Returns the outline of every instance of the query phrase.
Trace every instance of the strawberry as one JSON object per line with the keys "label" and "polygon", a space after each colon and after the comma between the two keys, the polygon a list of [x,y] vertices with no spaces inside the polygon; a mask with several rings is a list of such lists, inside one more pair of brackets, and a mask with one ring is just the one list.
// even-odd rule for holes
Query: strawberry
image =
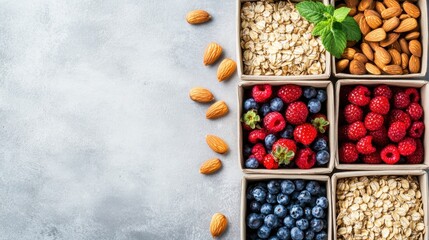
{"label": "strawberry", "polygon": [[248,111],[243,115],[243,117],[241,120],[248,128],[253,129],[257,128],[258,124],[259,123],[261,119],[259,115],[258,115],[256,110],[253,109]]}
{"label": "strawberry", "polygon": [[391,144],[382,149],[382,150],[380,154],[381,158],[385,163],[389,164],[393,164],[397,163],[400,159],[400,154],[396,146],[392,144]]}
{"label": "strawberry", "polygon": [[409,136],[413,138],[419,138],[423,135],[425,127],[424,123],[420,121],[417,121],[412,123],[410,128],[408,132]]}
{"label": "strawberry", "polygon": [[374,131],[380,129],[383,125],[384,121],[384,117],[380,114],[372,112],[371,112],[367,114],[364,121],[365,128],[371,131]]}
{"label": "strawberry", "polygon": [[373,143],[379,146],[383,146],[382,147],[386,146],[389,142],[388,139],[387,130],[384,126],[379,129],[378,130],[369,132],[369,135],[373,137]]}
{"label": "strawberry", "polygon": [[267,134],[265,130],[263,129],[257,129],[250,132],[248,138],[249,142],[255,144],[259,141],[264,141]]}
{"label": "strawberry", "polygon": [[366,155],[365,155],[362,157],[362,161],[367,164],[378,164],[382,163],[382,160],[379,152],[376,151],[376,152]]}
{"label": "strawberry", "polygon": [[272,150],[272,154],[276,159],[280,166],[282,164],[286,165],[290,163],[290,161],[294,159],[297,149],[296,145],[294,141],[289,139],[278,139],[273,145]]}
{"label": "strawberry", "polygon": [[315,165],[316,161],[316,155],[310,148],[306,147],[307,148],[299,149],[295,160],[296,165],[301,169],[309,169],[313,167]]}
{"label": "strawberry", "polygon": [[399,153],[403,156],[408,156],[414,153],[416,149],[416,143],[415,139],[408,137],[406,138],[404,138],[398,145],[398,149]]}
{"label": "strawberry", "polygon": [[265,156],[267,154],[264,145],[261,143],[257,143],[259,144],[254,145],[251,151],[253,157],[260,163],[262,163]]}
{"label": "strawberry", "polygon": [[264,157],[263,164],[266,169],[276,169],[280,166],[279,165],[276,161],[275,157],[271,154],[268,154]]}
{"label": "strawberry", "polygon": [[388,113],[390,109],[390,105],[389,100],[387,97],[382,96],[378,96],[371,99],[369,107],[372,112],[378,113],[384,115]]}
{"label": "strawberry", "polygon": [[353,141],[357,141],[358,140],[366,135],[367,131],[365,127],[363,122],[359,121],[357,122],[355,122],[349,125],[347,129],[347,135],[349,139]]}
{"label": "strawberry", "polygon": [[421,105],[418,103],[414,102],[410,104],[406,110],[407,114],[408,113],[412,120],[416,121],[420,119],[423,115],[423,109]]}
{"label": "strawberry", "polygon": [[405,137],[406,133],[406,125],[402,122],[395,122],[391,124],[388,130],[388,136],[390,140],[394,142],[398,142],[402,140]]}
{"label": "strawberry", "polygon": [[393,98],[392,97],[392,92],[389,86],[385,85],[380,85],[376,87],[375,87],[373,92],[374,94],[374,96],[383,96],[388,98],[389,99]]}
{"label": "strawberry", "polygon": [[355,144],[351,143],[344,143],[341,147],[338,154],[339,154],[339,161],[343,163],[352,163],[358,160],[359,155],[357,150]]}
{"label": "strawberry", "polygon": [[393,104],[395,108],[403,109],[407,108],[410,103],[410,97],[407,95],[402,91],[398,91],[393,97]]}
{"label": "strawberry", "polygon": [[289,84],[281,87],[280,88],[277,93],[277,96],[281,99],[282,99],[284,103],[288,104],[293,102],[297,100],[301,97],[302,93],[302,91],[301,87],[296,85]]}
{"label": "strawberry", "polygon": [[286,119],[287,122],[294,125],[298,125],[306,122],[307,117],[309,112],[307,106],[304,102],[298,101],[299,102],[294,102],[290,104],[287,108],[285,115]]}
{"label": "strawberry", "polygon": [[294,129],[294,138],[296,141],[305,145],[309,145],[314,141],[317,136],[317,131],[315,127],[309,123],[305,123],[298,126]]}
{"label": "strawberry", "polygon": [[344,109],[344,113],[343,111],[344,117],[346,122],[350,124],[355,122],[358,121],[362,121],[363,117],[363,111],[359,106],[352,104],[348,104]]}
{"label": "strawberry", "polygon": [[264,124],[264,126],[268,132],[272,133],[276,133],[281,131],[286,127],[286,123],[282,115],[278,112],[271,112],[266,115],[263,120]]}
{"label": "strawberry", "polygon": [[405,112],[399,109],[393,109],[389,114],[389,125],[393,123],[393,122],[400,121],[404,123],[405,123],[407,129],[410,127],[411,123],[411,119],[409,115]]}
{"label": "strawberry", "polygon": [[356,147],[357,151],[362,154],[370,154],[375,152],[376,150],[376,149],[372,144],[372,136],[366,136],[362,138],[357,142]]}
{"label": "strawberry", "polygon": [[423,162],[424,156],[424,151],[422,143],[420,139],[418,139],[415,141],[416,145],[416,149],[413,154],[410,155],[406,157],[407,163],[410,164],[419,164]]}
{"label": "strawberry", "polygon": [[348,98],[349,102],[359,106],[363,106],[368,105],[371,99],[370,97],[371,93],[367,87],[358,85],[360,86],[357,86],[352,90],[348,96]]}
{"label": "strawberry", "polygon": [[329,124],[329,120],[328,122],[326,115],[320,113],[313,115],[311,118],[311,122],[313,126],[317,129],[317,131],[323,134],[324,133],[328,130],[330,122]]}
{"label": "strawberry", "polygon": [[420,95],[419,91],[415,88],[409,88],[405,89],[404,93],[409,97],[411,102],[419,102],[420,100]]}
{"label": "strawberry", "polygon": [[271,85],[267,84],[260,84],[262,85],[257,85],[253,86],[252,91],[252,96],[256,102],[261,103],[265,102],[271,97],[272,93],[272,89]]}

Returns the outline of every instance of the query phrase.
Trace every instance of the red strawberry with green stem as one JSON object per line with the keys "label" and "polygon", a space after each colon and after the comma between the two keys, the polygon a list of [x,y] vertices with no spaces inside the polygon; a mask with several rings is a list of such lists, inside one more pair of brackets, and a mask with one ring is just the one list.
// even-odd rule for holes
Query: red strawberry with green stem
{"label": "red strawberry with green stem", "polygon": [[323,134],[324,133],[327,131],[330,123],[329,122],[327,119],[326,115],[319,113],[314,115],[313,114],[311,122],[314,127],[315,127],[317,131]]}
{"label": "red strawberry with green stem", "polygon": [[258,124],[261,120],[260,116],[257,113],[257,111],[252,109],[252,110],[247,111],[243,116],[241,120],[241,121],[251,129],[259,128]]}
{"label": "red strawberry with green stem", "polygon": [[294,141],[289,139],[278,139],[273,145],[272,150],[272,154],[280,165],[282,164],[287,165],[294,159],[297,149],[296,145]]}

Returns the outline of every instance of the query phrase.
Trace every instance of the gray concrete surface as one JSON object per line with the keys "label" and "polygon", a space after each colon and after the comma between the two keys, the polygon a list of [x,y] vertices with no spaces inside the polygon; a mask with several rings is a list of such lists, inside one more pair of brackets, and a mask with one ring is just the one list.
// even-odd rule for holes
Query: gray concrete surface
{"label": "gray concrete surface", "polygon": [[[208,42],[217,41],[224,47],[226,57],[235,58],[235,1],[189,0],[182,1],[138,0],[85,0],[66,1],[48,0],[20,1],[0,1],[0,239],[210,239],[209,224],[212,213],[223,212],[230,220],[228,231],[221,239],[239,239],[239,209],[241,172],[238,168],[236,146],[236,92],[237,76],[223,84],[216,81],[216,67],[203,67],[201,54]],[[188,99],[188,90],[196,85],[210,88],[216,97],[227,102],[231,110],[228,116],[215,121],[205,120],[206,105],[196,104]],[[204,138],[207,133],[217,134],[228,142],[232,150],[227,156],[220,156],[225,167],[215,176],[202,176],[197,169],[204,160],[218,156],[207,147]],[[213,21],[206,25],[190,26],[184,20],[185,13],[196,8],[206,9],[213,14]]]}

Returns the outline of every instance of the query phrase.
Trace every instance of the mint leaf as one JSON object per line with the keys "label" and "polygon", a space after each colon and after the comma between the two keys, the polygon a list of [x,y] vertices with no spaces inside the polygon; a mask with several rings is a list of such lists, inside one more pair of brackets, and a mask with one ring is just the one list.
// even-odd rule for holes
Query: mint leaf
{"label": "mint leaf", "polygon": [[346,33],[346,36],[347,40],[354,41],[359,41],[361,38],[361,34],[360,29],[353,17],[347,16],[340,24],[341,30]]}
{"label": "mint leaf", "polygon": [[343,31],[339,29],[334,28],[329,31],[326,31],[322,37],[322,42],[326,50],[330,52],[333,55],[338,58],[340,58],[346,46],[347,41],[346,36],[346,35]]}
{"label": "mint leaf", "polygon": [[297,4],[296,7],[300,15],[304,17],[307,20],[312,23],[317,23],[321,21],[326,20],[324,13],[328,11],[327,10],[324,4],[320,2],[306,1]]}
{"label": "mint leaf", "polygon": [[329,13],[330,16],[333,16],[335,8],[331,5],[327,5],[329,6],[326,6],[326,12]]}
{"label": "mint leaf", "polygon": [[337,22],[341,22],[346,18],[349,13],[351,9],[346,7],[340,7],[342,8],[335,9],[334,13],[333,15],[335,19]]}
{"label": "mint leaf", "polygon": [[322,21],[318,23],[317,23],[313,30],[312,34],[315,36],[323,36],[326,31],[330,31],[331,27],[331,21],[329,20],[324,20],[326,21]]}

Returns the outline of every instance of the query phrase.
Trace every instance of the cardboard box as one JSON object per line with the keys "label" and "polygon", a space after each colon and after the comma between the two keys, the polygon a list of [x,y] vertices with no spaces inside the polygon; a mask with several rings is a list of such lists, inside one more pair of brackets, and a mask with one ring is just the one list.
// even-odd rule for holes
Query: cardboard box
{"label": "cardboard box", "polygon": [[[257,1],[255,0],[236,0],[237,5],[236,20],[236,28],[237,50],[237,63],[238,65],[237,70],[240,80],[249,81],[254,81],[275,80],[277,81],[282,80],[286,80],[290,81],[295,80],[310,80],[327,79],[330,77],[331,69],[331,54],[326,50],[326,68],[324,74],[314,75],[309,75],[287,76],[271,76],[259,75],[261,76],[255,75],[245,75],[243,72],[243,56],[241,47],[240,43],[241,39],[241,11],[242,3],[250,1]],[[330,4],[328,0],[319,1],[323,2],[326,5]],[[299,2],[303,0],[291,0],[291,2]]]}
{"label": "cardboard box", "polygon": [[[291,82],[283,81],[265,81],[263,82],[251,81],[240,82],[238,88],[238,114],[237,118],[238,126],[238,156],[240,167],[244,173],[273,174],[319,174],[330,173],[333,171],[335,156],[336,137],[334,124],[334,103],[333,84],[329,81],[295,81]],[[243,135],[242,126],[240,120],[243,113],[242,109],[244,89],[259,84],[269,84],[273,86],[280,86],[288,84],[295,84],[301,86],[312,86],[316,88],[326,88],[327,94],[327,101],[325,102],[327,105],[327,117],[330,122],[329,133],[329,138],[330,160],[327,167],[315,167],[311,169],[248,169],[244,167],[245,160],[243,154]]]}
{"label": "cardboard box", "polygon": [[[428,23],[427,6],[427,2],[424,0],[419,0],[414,3],[420,8],[421,14],[419,21],[421,34],[420,37],[420,41],[422,45],[421,69],[420,73],[409,74],[397,75],[386,75],[388,74],[378,75],[367,74],[361,75],[355,75],[347,73],[337,73],[336,68],[336,60],[334,56],[332,56],[332,65],[333,75],[338,78],[342,78],[377,79],[384,79],[403,78],[401,79],[408,78],[417,78],[426,76],[428,61]],[[335,6],[335,0],[330,0],[331,4]]]}
{"label": "cardboard box", "polygon": [[[420,88],[421,98],[421,103],[424,110],[424,117],[423,121],[425,124],[427,130],[429,126],[429,97],[428,99],[429,90],[427,85],[428,81],[418,80],[386,80],[382,81],[378,80],[365,80],[361,79],[357,80],[345,79],[337,81],[336,86],[336,94],[335,96],[338,101],[336,101],[336,114],[335,125],[336,129],[335,131],[338,136],[339,114],[339,108],[340,104],[339,101],[340,91],[342,86],[351,85],[357,85],[374,86],[382,84],[386,84],[390,86],[407,87],[411,87]],[[338,151],[339,146],[337,144],[336,149],[335,167],[342,170],[414,170],[425,169],[429,168],[429,154],[427,153],[427,149],[425,149],[424,160],[423,164],[399,164],[395,165],[381,164],[344,164],[339,162]],[[429,144],[429,134],[424,134],[423,139],[423,145],[426,146]]]}
{"label": "cardboard box", "polygon": [[[382,176],[386,175],[393,176],[407,176],[409,175],[418,177],[420,185],[420,190],[422,194],[422,199],[424,214],[425,212],[424,219],[424,223],[426,227],[425,235],[423,239],[428,239],[428,229],[429,224],[428,219],[428,174],[424,171],[416,170],[414,171],[359,171],[345,172],[337,173],[332,176],[332,196],[331,198],[333,203],[336,203],[336,191],[337,183],[338,179],[353,177],[368,176]],[[336,220],[337,216],[336,211],[336,206],[337,205],[333,204],[332,209],[333,223],[332,221],[333,231],[333,238],[331,239],[337,240],[337,227]]]}
{"label": "cardboard box", "polygon": [[295,179],[312,180],[324,182],[326,183],[327,197],[329,204],[328,211],[328,223],[329,225],[327,229],[328,239],[332,239],[333,234],[332,231],[333,218],[332,213],[335,211],[332,211],[332,207],[336,205],[334,203],[331,199],[332,194],[331,191],[331,181],[329,176],[317,175],[289,175],[285,176],[279,175],[275,176],[271,175],[244,175],[242,181],[241,203],[240,222],[241,240],[247,240],[246,236],[247,228],[246,224],[247,208],[247,203],[246,194],[249,183],[257,181],[263,181],[277,179],[282,180],[287,179],[291,180]]}

